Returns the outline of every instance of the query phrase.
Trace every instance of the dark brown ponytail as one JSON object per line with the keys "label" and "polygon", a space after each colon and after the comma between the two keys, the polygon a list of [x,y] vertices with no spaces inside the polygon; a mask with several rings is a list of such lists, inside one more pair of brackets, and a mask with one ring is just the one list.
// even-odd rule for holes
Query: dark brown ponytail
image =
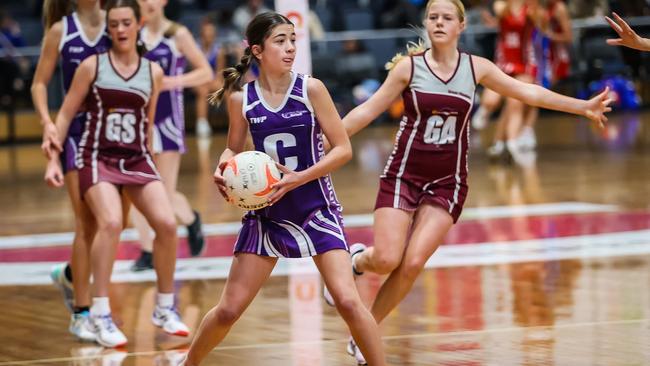
{"label": "dark brown ponytail", "polygon": [[222,101],[225,93],[240,89],[241,81],[244,75],[245,75],[253,61],[253,56],[249,45],[245,50],[243,55],[238,64],[233,67],[226,68],[222,72],[224,83],[221,89],[218,90],[209,96],[208,101],[214,105],[219,105]]}
{"label": "dark brown ponytail", "polygon": [[222,71],[224,79],[224,86],[209,96],[209,103],[219,105],[223,99],[225,94],[237,90],[241,90],[241,82],[243,77],[249,69],[251,64],[254,60],[254,56],[252,53],[252,46],[257,45],[263,48],[264,42],[271,34],[274,28],[279,25],[286,24],[294,25],[286,16],[274,12],[266,12],[258,15],[253,18],[248,25],[245,33],[248,44],[239,63],[233,67],[227,68]]}

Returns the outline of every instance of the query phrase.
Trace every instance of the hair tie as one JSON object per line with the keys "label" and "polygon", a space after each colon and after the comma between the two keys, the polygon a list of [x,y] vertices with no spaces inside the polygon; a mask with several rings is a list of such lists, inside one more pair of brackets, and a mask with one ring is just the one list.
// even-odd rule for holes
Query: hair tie
{"label": "hair tie", "polygon": [[249,42],[248,42],[247,38],[245,38],[243,39],[241,45],[242,43],[243,48],[250,48]]}

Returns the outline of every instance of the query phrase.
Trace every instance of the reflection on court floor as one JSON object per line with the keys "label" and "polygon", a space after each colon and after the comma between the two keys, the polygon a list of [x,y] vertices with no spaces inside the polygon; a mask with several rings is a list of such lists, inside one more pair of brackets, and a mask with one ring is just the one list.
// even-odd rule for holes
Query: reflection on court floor
{"label": "reflection on court floor", "polygon": [[[466,210],[417,281],[409,295],[381,326],[390,365],[650,365],[650,169],[648,122],[638,115],[614,115],[604,133],[566,116],[543,116],[538,125],[540,150],[515,164],[489,165],[484,154],[476,147],[470,157],[470,188]],[[0,149],[0,200],[6,208],[0,215],[0,365],[143,365],[177,365],[189,341],[164,335],[150,323],[155,293],[153,272],[133,273],[127,268],[138,253],[137,238],[128,230],[123,237],[110,295],[115,318],[131,342],[124,350],[111,350],[78,342],[67,332],[68,316],[57,291],[48,283],[49,266],[69,258],[71,219],[64,192],[47,190],[42,182],[42,166],[37,145]],[[345,352],[348,331],[339,316],[321,300],[321,280],[310,261],[280,261],[273,275],[221,345],[211,353],[205,365],[241,366],[245,365],[310,366],[355,365]],[[183,318],[194,330],[203,315],[218,301],[231,260],[232,245],[241,212],[222,202],[211,182],[214,160],[224,143],[224,136],[216,136],[211,142],[192,143],[184,162],[179,184],[207,221],[208,247],[203,257],[189,258],[183,237],[179,246],[176,291]],[[343,206],[348,240],[372,243],[372,210],[378,179],[396,127],[369,129],[353,140],[355,160],[334,175],[334,183]],[[366,296],[377,291],[383,278],[366,274],[359,279],[359,290]],[[471,139],[489,141],[487,129]]]}

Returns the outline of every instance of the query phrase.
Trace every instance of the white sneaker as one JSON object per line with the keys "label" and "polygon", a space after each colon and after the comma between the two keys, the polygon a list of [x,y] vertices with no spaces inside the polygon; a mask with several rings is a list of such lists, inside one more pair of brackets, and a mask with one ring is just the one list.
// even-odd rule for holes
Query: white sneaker
{"label": "white sneaker", "polygon": [[208,121],[207,120],[202,118],[202,119],[197,120],[196,125],[196,135],[199,137],[203,138],[210,137],[212,134],[212,130],[210,125]]}
{"label": "white sneaker", "polygon": [[67,263],[54,266],[51,270],[50,275],[54,285],[60,290],[63,296],[65,305],[72,314],[74,310],[74,295],[73,286],[71,282],[66,278],[65,274],[65,270]]}
{"label": "white sneaker", "polygon": [[112,349],[107,349],[101,346],[96,346],[92,347],[83,347],[71,350],[71,355],[76,359],[73,365],[80,366],[121,366],[123,362],[128,356],[128,352]]}
{"label": "white sneaker", "polygon": [[127,344],[127,339],[113,321],[111,314],[98,316],[94,315],[90,315],[90,321],[96,338],[96,342],[105,347],[110,348],[121,347]]}
{"label": "white sneaker", "polygon": [[189,351],[171,350],[169,351],[165,351],[156,355],[153,364],[156,366],[179,366],[183,365],[188,352]]}
{"label": "white sneaker", "polygon": [[356,359],[357,365],[361,366],[363,365],[367,365],[365,358],[357,346],[353,338],[351,336],[347,346],[347,353],[352,356]]}
{"label": "white sneaker", "polygon": [[96,341],[96,336],[90,323],[90,315],[88,311],[84,311],[77,314],[72,313],[69,328],[69,332],[74,335],[79,339],[83,341]]}
{"label": "white sneaker", "polygon": [[153,324],[163,329],[168,334],[185,337],[189,335],[189,328],[182,322],[178,313],[175,307],[161,307],[156,304],[152,317]]}
{"label": "white sneaker", "polygon": [[525,126],[517,140],[518,140],[518,144],[521,149],[526,150],[534,150],[537,144],[535,132],[533,128],[529,126]]}
{"label": "white sneaker", "polygon": [[482,107],[479,107],[474,114],[471,120],[471,124],[473,128],[477,130],[481,130],[485,128],[488,122],[488,119],[489,115],[486,109]]}
{"label": "white sneaker", "polygon": [[501,156],[505,151],[505,145],[502,141],[498,141],[488,148],[486,152],[489,158],[496,158]]}
{"label": "white sneaker", "polygon": [[[362,243],[355,243],[350,246],[350,252],[352,267],[352,271],[355,276],[359,276],[363,274],[363,272],[358,272],[355,267],[354,257],[367,249],[366,245]],[[326,285],[323,285],[323,296],[326,303],[334,308],[335,303],[333,298]]]}

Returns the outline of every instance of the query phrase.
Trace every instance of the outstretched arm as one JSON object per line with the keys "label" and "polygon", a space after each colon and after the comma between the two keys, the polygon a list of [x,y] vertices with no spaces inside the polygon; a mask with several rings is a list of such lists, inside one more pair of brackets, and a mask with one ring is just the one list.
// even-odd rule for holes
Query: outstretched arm
{"label": "outstretched arm", "polygon": [[476,77],[478,82],[486,87],[495,91],[503,96],[515,98],[529,105],[544,108],[561,111],[578,115],[584,116],[598,123],[601,128],[607,120],[605,113],[611,111],[609,105],[611,101],[608,96],[609,90],[608,88],[601,93],[589,100],[581,100],[556,93],[535,84],[527,83],[522,82],[505,74],[490,61],[484,58],[476,56],[472,56]]}
{"label": "outstretched arm", "polygon": [[386,110],[406,87],[409,81],[411,73],[412,61],[410,57],[406,57],[399,61],[395,67],[391,70],[386,79],[379,89],[365,102],[355,108],[346,115],[343,119],[343,123],[347,132],[348,136],[352,136],[368,125],[373,120]]}
{"label": "outstretched arm", "polygon": [[610,45],[619,46],[623,46],[644,51],[650,51],[650,39],[641,37],[616,13],[613,13],[614,20],[606,16],[605,18],[612,28],[616,31],[620,38],[612,39],[608,39],[607,42]]}

